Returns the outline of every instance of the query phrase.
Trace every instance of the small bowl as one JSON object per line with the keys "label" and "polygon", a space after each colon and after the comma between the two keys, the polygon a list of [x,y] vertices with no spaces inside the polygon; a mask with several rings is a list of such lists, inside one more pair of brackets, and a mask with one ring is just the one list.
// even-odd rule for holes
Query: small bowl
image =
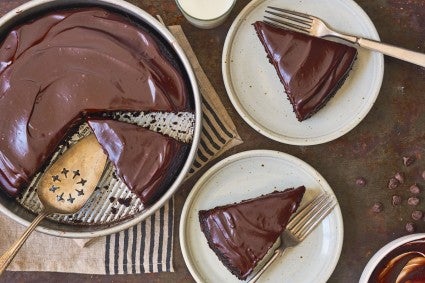
{"label": "small bowl", "polygon": [[176,0],[177,5],[184,16],[190,23],[197,27],[205,29],[211,29],[216,27],[223,23],[233,8],[237,0],[217,0],[213,1],[209,0]]}
{"label": "small bowl", "polygon": [[409,242],[421,239],[425,239],[425,233],[419,233],[417,234],[413,234],[409,235],[396,239],[391,242],[387,244],[375,253],[373,257],[368,262],[362,273],[359,283],[368,283],[371,276],[373,272],[377,266],[390,252],[399,247]]}

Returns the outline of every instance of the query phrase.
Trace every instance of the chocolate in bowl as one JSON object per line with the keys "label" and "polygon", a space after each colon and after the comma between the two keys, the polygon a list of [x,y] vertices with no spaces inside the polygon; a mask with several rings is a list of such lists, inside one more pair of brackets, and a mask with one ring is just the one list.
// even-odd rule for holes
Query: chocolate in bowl
{"label": "chocolate in bowl", "polygon": [[[193,138],[186,154],[180,155],[183,161],[174,168],[169,168],[173,177],[167,178],[165,194],[149,207],[137,208],[126,214],[130,219],[116,223],[110,228],[111,221],[103,221],[99,227],[68,227],[69,225],[46,223],[40,230],[52,234],[59,234],[55,231],[60,226],[62,236],[75,237],[97,236],[99,230],[103,234],[108,234],[128,227],[145,218],[161,206],[174,192],[186,174],[193,159],[199,138],[200,128],[200,118],[199,95],[193,73],[186,58],[172,36],[153,18],[138,8],[125,2],[108,0],[96,1],[30,1],[0,19],[2,37],[9,31],[23,23],[39,18],[43,15],[50,14],[45,23],[47,28],[39,30],[48,32],[41,35],[32,30],[25,36],[25,28],[17,34],[30,40],[25,41],[21,40],[17,46],[5,44],[5,49],[18,52],[17,61],[22,58],[21,78],[26,79],[23,88],[25,95],[19,93],[20,88],[14,89],[17,94],[7,117],[11,116],[10,121],[2,122],[5,129],[9,126],[8,122],[21,121],[32,117],[28,133],[19,132],[19,126],[9,128],[9,133],[14,131],[20,135],[13,135],[9,142],[8,154],[15,153],[24,155],[26,168],[17,174],[18,178],[14,180],[10,172],[8,180],[16,181],[13,185],[29,182],[35,168],[41,163],[45,164],[64,137],[71,134],[67,130],[77,128],[83,119],[99,116],[104,111],[128,110],[135,111],[151,111],[180,112],[193,110],[194,120]],[[140,82],[132,84],[140,74],[137,70],[137,62],[132,62],[128,52],[121,52],[120,46],[132,46],[131,52],[137,52],[137,41],[134,47],[132,37],[126,35],[139,32],[146,33],[146,39],[150,54],[160,53],[162,57],[154,56],[149,58],[151,64],[142,67],[155,69],[170,68],[163,77],[149,79],[159,73],[147,73],[148,78],[141,78]],[[74,26],[66,27],[67,13],[74,13],[75,9],[94,11],[94,15],[107,23],[99,38],[98,27],[81,32],[80,28],[86,24],[84,18],[76,18]],[[0,209],[23,224],[33,217],[1,194]],[[87,48],[50,48],[64,33],[56,32],[57,26],[51,23],[58,22],[69,36],[65,39],[68,45],[73,42]],[[52,109],[51,99],[45,104],[44,94],[39,97],[33,95],[31,91],[41,93],[36,87],[40,77],[45,80],[38,87],[51,92],[47,97],[53,97],[54,105],[60,109]],[[63,52],[63,57],[59,56],[56,62],[43,56],[51,52]],[[71,96],[75,94],[73,83],[85,85],[77,99]],[[21,49],[29,51],[36,55],[29,59],[19,53]],[[150,88],[150,94],[138,96],[137,89]],[[176,79],[175,68],[181,74],[182,80]],[[54,112],[56,120],[43,113]],[[119,92],[134,93],[124,98]],[[40,39],[48,41],[46,45],[39,44]],[[185,95],[169,96],[170,93],[181,93]],[[85,77],[94,77],[87,84]],[[113,34],[120,28],[124,29],[121,33]],[[103,61],[98,58],[103,56],[110,60]],[[31,99],[36,100],[31,111]],[[38,44],[38,51],[30,44]],[[107,42],[106,48],[102,45],[105,38]],[[146,55],[141,52],[136,55],[142,57]],[[91,39],[95,46],[87,44]],[[101,55],[92,54],[101,50]],[[25,115],[15,115],[26,111]],[[155,40],[151,45],[150,37]],[[17,193],[9,190],[10,195]],[[74,79],[76,72],[79,77]],[[116,28],[112,25],[116,21]],[[63,235],[62,231],[69,232]],[[11,55],[4,53],[6,57]],[[101,13],[110,14],[105,16]],[[112,31],[110,35],[108,29]]]}
{"label": "chocolate in bowl", "polygon": [[360,279],[360,283],[365,283],[408,282],[425,282],[425,234],[413,234],[394,240],[379,250],[370,260],[364,270]]}

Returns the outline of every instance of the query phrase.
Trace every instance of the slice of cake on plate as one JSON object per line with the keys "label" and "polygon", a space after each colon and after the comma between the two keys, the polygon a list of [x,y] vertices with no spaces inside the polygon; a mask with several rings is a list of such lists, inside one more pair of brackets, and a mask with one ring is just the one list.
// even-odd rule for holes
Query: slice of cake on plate
{"label": "slice of cake on plate", "polygon": [[300,121],[306,120],[323,107],[342,85],[347,77],[357,56],[357,50],[353,47],[343,44],[311,36],[301,33],[280,28],[260,21],[254,22],[254,27],[267,53],[270,63],[274,66],[292,105],[297,118]]}
{"label": "slice of cake on plate", "polygon": [[199,211],[199,218],[202,232],[205,234],[209,246],[216,254],[222,263],[236,276],[241,280],[245,280],[252,272],[257,264],[267,253],[287,226],[289,220],[291,216],[298,208],[305,191],[305,186],[287,189],[284,191],[277,191],[251,199],[245,200],[237,203],[216,207],[212,209]]}

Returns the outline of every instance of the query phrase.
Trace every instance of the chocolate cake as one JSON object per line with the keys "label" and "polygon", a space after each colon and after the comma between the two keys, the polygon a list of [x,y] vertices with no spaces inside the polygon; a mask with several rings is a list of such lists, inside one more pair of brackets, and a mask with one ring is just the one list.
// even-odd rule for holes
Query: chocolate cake
{"label": "chocolate cake", "polygon": [[245,280],[252,272],[257,264],[267,253],[284,230],[292,214],[297,210],[305,191],[305,187],[301,186],[295,189],[291,188],[281,192],[277,191],[256,198],[245,200],[239,203],[216,207],[212,209],[199,211],[199,219],[202,231],[205,235],[209,246],[216,254],[222,263],[236,276],[241,280]]}
{"label": "chocolate cake", "polygon": [[[103,113],[113,111],[165,111],[169,112],[192,111],[192,104],[183,74],[177,64],[171,60],[164,43],[160,42],[155,34],[115,12],[89,7],[52,12],[16,27],[4,35],[0,49],[0,187],[10,196],[15,197],[23,190],[34,175],[47,163],[58,146],[77,126],[90,117],[99,117]],[[121,160],[120,166],[130,166],[127,161]],[[129,131],[131,140],[134,133]]]}
{"label": "chocolate cake", "polygon": [[347,77],[357,56],[357,50],[349,46],[320,38],[310,36],[306,34],[280,28],[260,21],[254,22],[254,27],[267,53],[270,63],[274,66],[292,105],[297,118],[300,121],[306,120],[323,107],[342,85]]}
{"label": "chocolate cake", "polygon": [[168,182],[180,169],[184,162],[186,153],[189,146],[174,139],[132,124],[109,120],[89,120],[89,124],[98,140],[115,166],[119,177],[140,199],[145,204],[149,204],[156,200],[167,189]]}

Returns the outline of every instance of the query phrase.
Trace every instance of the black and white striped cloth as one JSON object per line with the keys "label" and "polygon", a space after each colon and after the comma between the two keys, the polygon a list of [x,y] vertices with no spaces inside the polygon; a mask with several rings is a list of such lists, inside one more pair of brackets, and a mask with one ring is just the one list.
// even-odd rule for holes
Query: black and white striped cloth
{"label": "black and white striped cloth", "polygon": [[174,200],[170,199],[168,203],[141,223],[121,232],[106,237],[105,246],[105,274],[130,274],[160,272],[173,272],[172,257],[173,259],[173,240]]}

